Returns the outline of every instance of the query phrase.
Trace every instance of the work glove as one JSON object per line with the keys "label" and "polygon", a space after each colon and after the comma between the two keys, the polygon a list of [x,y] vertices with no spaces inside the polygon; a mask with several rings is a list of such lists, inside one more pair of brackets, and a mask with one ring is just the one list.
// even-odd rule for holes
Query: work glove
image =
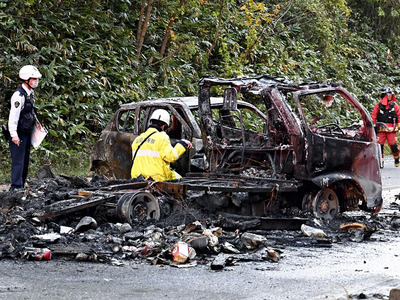
{"label": "work glove", "polygon": [[187,140],[183,139],[179,141],[186,149],[192,149],[192,147],[193,147],[191,142]]}

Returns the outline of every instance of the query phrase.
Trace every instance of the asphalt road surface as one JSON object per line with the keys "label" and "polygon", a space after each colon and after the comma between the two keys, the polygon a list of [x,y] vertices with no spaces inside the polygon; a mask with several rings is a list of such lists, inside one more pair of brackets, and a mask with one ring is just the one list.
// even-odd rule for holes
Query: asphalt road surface
{"label": "asphalt road surface", "polygon": [[[284,256],[278,263],[264,262],[239,263],[220,271],[212,271],[209,266],[201,265],[191,268],[180,269],[167,266],[162,267],[128,261],[125,266],[117,266],[106,264],[56,260],[45,261],[1,260],[0,283],[0,299],[159,299],[307,299],[388,299],[390,289],[400,286],[400,231],[379,231],[373,234],[373,239],[359,243],[354,242],[345,244],[335,243],[332,248],[288,247],[284,248]],[[393,214],[397,212],[388,208],[389,203],[397,201],[394,196],[400,194],[399,168],[395,168],[393,162],[387,157],[382,174],[384,185],[384,208],[382,213]]]}

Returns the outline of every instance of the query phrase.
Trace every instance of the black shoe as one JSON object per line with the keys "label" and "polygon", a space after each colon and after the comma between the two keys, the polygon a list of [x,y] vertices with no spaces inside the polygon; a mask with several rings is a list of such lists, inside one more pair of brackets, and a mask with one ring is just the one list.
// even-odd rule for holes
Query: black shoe
{"label": "black shoe", "polygon": [[399,167],[400,163],[399,162],[399,158],[396,158],[395,161],[395,167]]}

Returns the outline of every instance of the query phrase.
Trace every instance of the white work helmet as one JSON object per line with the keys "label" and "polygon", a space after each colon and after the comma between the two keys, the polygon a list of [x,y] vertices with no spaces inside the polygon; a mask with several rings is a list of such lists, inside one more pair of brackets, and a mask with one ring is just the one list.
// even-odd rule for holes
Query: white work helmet
{"label": "white work helmet", "polygon": [[150,120],[157,120],[161,121],[165,123],[169,126],[170,122],[170,117],[169,112],[163,109],[156,109],[152,114]]}
{"label": "white work helmet", "polygon": [[382,91],[382,93],[389,94],[393,94],[393,89],[389,87],[385,87]]}
{"label": "white work helmet", "polygon": [[26,65],[22,67],[19,72],[19,77],[23,80],[28,80],[31,78],[41,78],[42,76],[42,75],[36,67],[32,65]]}

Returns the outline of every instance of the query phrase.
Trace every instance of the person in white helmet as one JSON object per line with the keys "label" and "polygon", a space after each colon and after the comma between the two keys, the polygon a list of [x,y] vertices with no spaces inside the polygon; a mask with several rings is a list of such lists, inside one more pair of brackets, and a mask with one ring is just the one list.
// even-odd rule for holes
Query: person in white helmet
{"label": "person in white helmet", "polygon": [[396,97],[392,88],[386,86],[381,93],[381,98],[379,102],[374,106],[371,116],[374,124],[377,125],[377,122],[386,124],[383,126],[378,126],[377,130],[377,134],[378,142],[381,146],[382,158],[382,163],[384,158],[384,146],[387,141],[394,158],[395,167],[399,167],[400,150],[397,141],[397,133],[400,128],[400,108],[396,102]]}
{"label": "person in white helmet", "polygon": [[11,190],[23,188],[28,174],[28,169],[30,156],[31,138],[32,131],[37,122],[34,106],[34,89],[39,85],[39,80],[42,76],[38,69],[32,65],[24,65],[19,72],[19,77],[22,81],[21,85],[17,87],[11,98],[11,106],[8,123],[8,127],[10,134],[9,143],[12,161],[11,172]]}
{"label": "person in white helmet", "polygon": [[135,178],[141,175],[146,179],[151,179],[157,181],[162,181],[182,178],[180,177],[182,176],[170,168],[170,164],[176,161],[184,154],[186,150],[192,148],[192,144],[186,140],[181,140],[173,147],[170,142],[170,138],[165,131],[168,127],[170,123],[170,116],[167,110],[161,109],[157,109],[152,114],[150,118],[150,125],[147,130],[136,138],[132,144],[132,158],[133,160],[131,172],[131,177]]}

